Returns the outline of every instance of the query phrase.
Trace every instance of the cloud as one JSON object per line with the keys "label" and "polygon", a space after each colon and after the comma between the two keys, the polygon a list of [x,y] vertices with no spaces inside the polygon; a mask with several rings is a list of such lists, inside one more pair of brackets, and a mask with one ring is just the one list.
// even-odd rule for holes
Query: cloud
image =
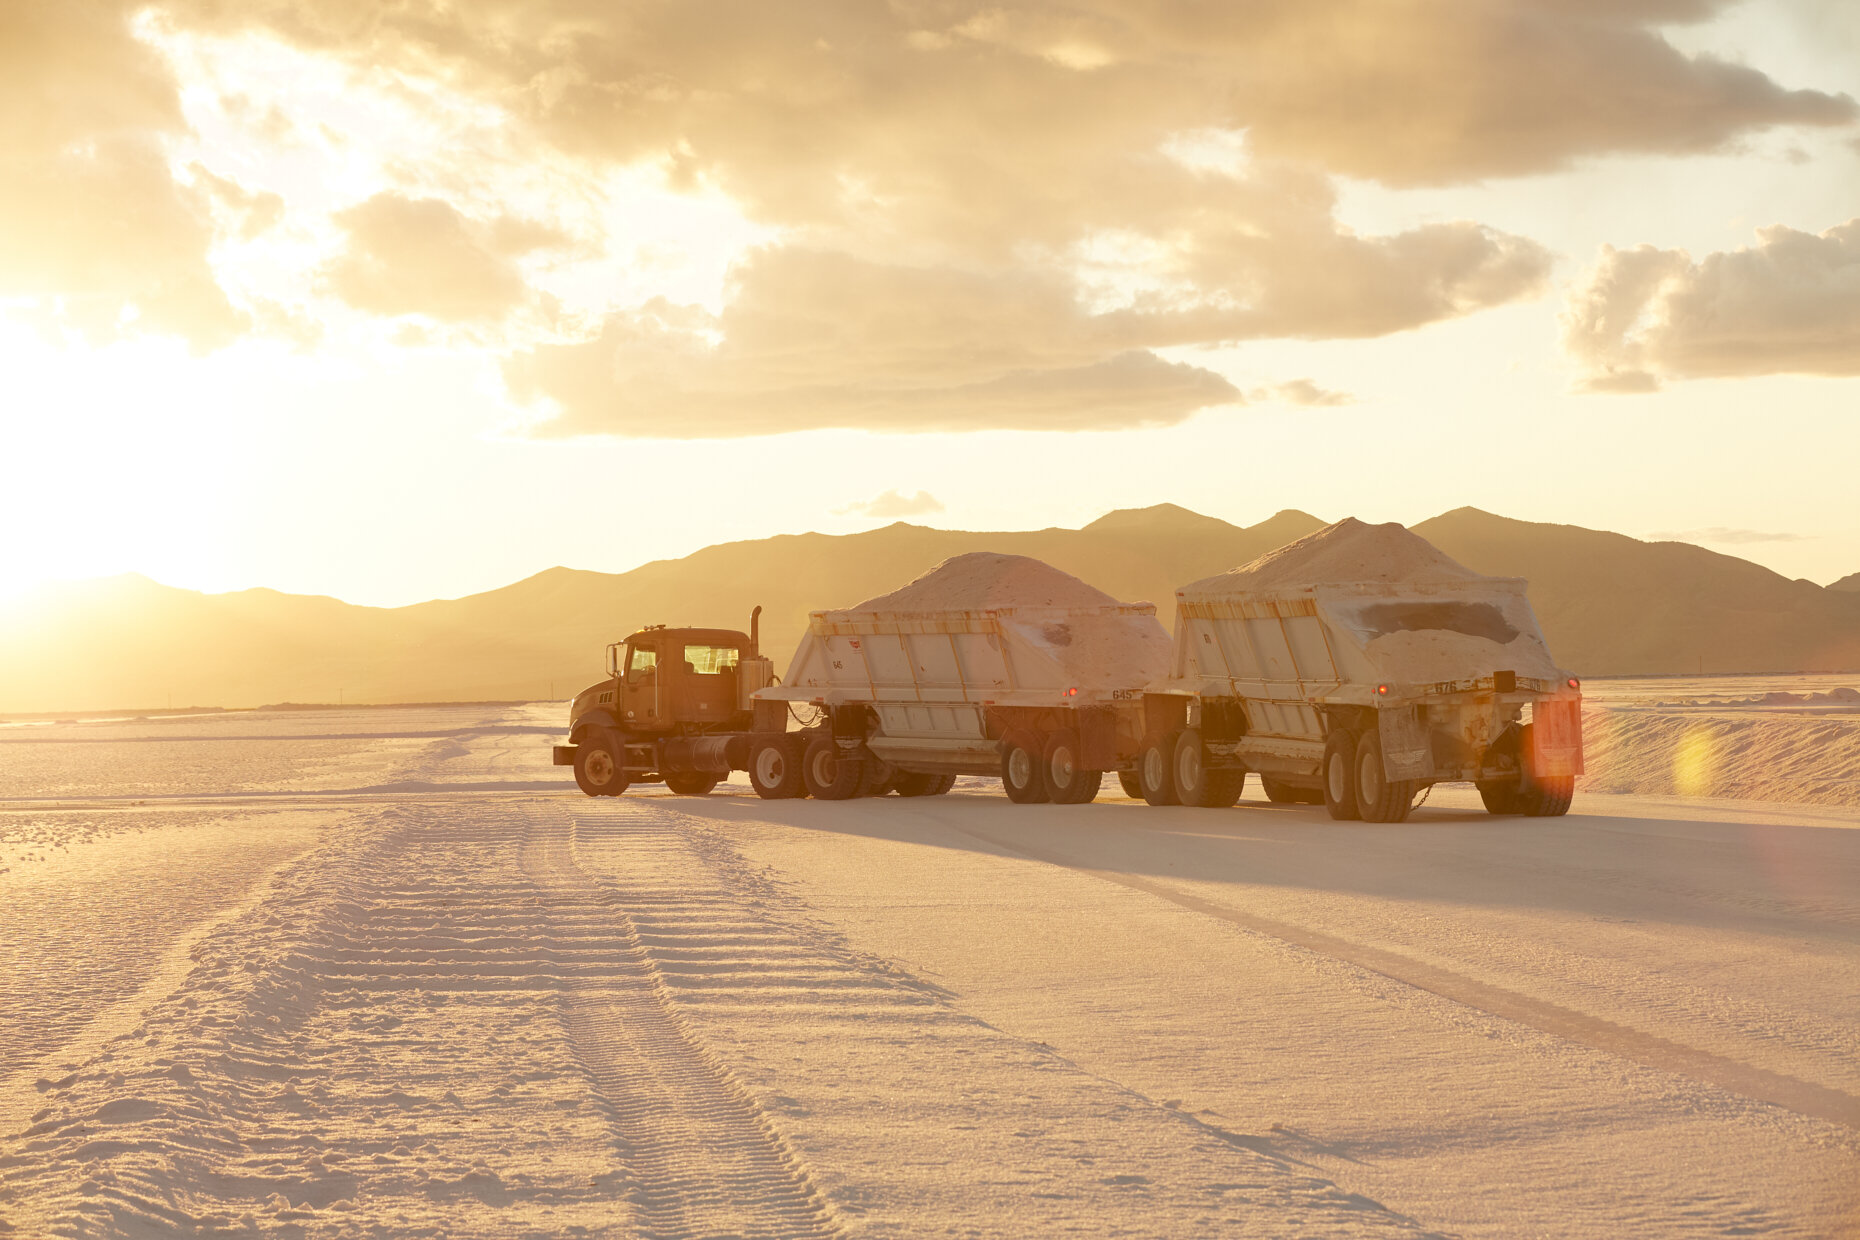
{"label": "cloud", "polygon": [[835,252],[776,247],[755,251],[734,270],[722,313],[658,302],[607,317],[594,339],[522,350],[505,363],[505,378],[518,399],[551,401],[560,415],[538,428],[545,435],[616,434],[692,438],[855,426],[889,430],[1088,429],[1175,423],[1204,408],[1241,403],[1239,390],[1211,370],[1159,358],[1159,348],[1273,336],[1374,336],[1497,303],[1537,286],[1548,259],[1535,245],[1470,226],[1440,226],[1387,238],[1364,238],[1260,212],[1251,220],[1229,215],[1216,236],[1180,258],[1169,295],[1137,295],[1121,306],[1094,312],[1082,304],[1070,273],[1059,265],[1026,264],[987,271],[868,262]]}
{"label": "cloud", "polygon": [[1729,545],[1805,541],[1809,536],[1784,532],[1771,532],[1729,527],[1707,527],[1693,530],[1660,532],[1648,536],[1652,541],[1673,541]]}
{"label": "cloud", "polygon": [[384,315],[422,314],[449,322],[497,320],[522,302],[528,293],[523,277],[508,256],[514,247],[523,248],[528,239],[519,232],[514,241],[497,227],[470,220],[445,201],[429,198],[410,198],[387,191],[333,217],[348,232],[348,246],[325,270],[329,287],[350,306]]}
{"label": "cloud", "polygon": [[1587,368],[1586,389],[1605,392],[1654,390],[1661,380],[1789,373],[1834,376],[1860,375],[1860,218],[1856,219],[1817,235],[1778,226],[1758,230],[1756,247],[1713,253],[1696,262],[1685,252],[1642,245],[1626,252],[1605,246],[1597,263],[1571,291],[1563,317],[1566,348]]}
{"label": "cloud", "polygon": [[889,490],[873,499],[854,503],[835,510],[835,515],[860,515],[869,517],[894,519],[945,511],[944,504],[927,491],[918,491],[915,495],[906,496],[895,490]]}
{"label": "cloud", "polygon": [[1303,407],[1336,407],[1354,403],[1356,398],[1352,394],[1322,388],[1308,378],[1300,378],[1252,390],[1247,393],[1248,403],[1283,403]]}
{"label": "cloud", "polygon": [[176,182],[166,160],[161,140],[185,130],[175,84],[160,59],[132,36],[124,11],[102,4],[0,4],[0,166],[0,296],[35,298],[63,307],[52,319],[99,341],[142,332],[181,335],[202,349],[227,343],[242,329],[243,320],[220,290],[205,259],[213,228],[208,192]]}

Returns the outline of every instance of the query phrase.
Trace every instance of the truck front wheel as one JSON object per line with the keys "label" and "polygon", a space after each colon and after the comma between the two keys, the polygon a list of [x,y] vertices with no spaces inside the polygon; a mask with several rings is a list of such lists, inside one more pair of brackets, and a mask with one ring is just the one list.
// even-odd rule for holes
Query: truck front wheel
{"label": "truck front wheel", "polygon": [[1343,728],[1336,728],[1327,738],[1321,773],[1323,780],[1324,802],[1331,819],[1343,821],[1354,821],[1361,817],[1357,799],[1355,762],[1357,741],[1353,733]]}
{"label": "truck front wheel", "polygon": [[813,797],[823,800],[847,800],[858,796],[864,784],[865,772],[863,762],[841,750],[834,738],[829,735],[817,737],[807,748],[803,764],[803,778],[808,791]]}
{"label": "truck front wheel", "polygon": [[578,787],[588,796],[619,796],[626,790],[629,782],[619,760],[620,744],[606,732],[597,730],[584,735],[578,743],[573,769]]}

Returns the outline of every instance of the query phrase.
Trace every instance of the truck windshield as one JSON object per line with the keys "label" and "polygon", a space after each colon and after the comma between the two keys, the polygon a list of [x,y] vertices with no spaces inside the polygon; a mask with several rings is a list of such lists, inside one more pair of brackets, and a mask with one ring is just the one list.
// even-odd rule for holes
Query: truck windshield
{"label": "truck windshield", "polygon": [[737,667],[740,653],[734,648],[703,645],[685,645],[684,650],[684,660],[695,674],[717,674]]}
{"label": "truck windshield", "polygon": [[1518,636],[1518,631],[1506,621],[1501,611],[1494,604],[1478,602],[1391,602],[1364,607],[1360,614],[1363,624],[1378,636],[1405,630],[1447,630],[1506,644]]}
{"label": "truck windshield", "polygon": [[656,666],[656,652],[648,648],[635,648],[631,651],[627,671],[629,681],[634,681],[655,671]]}

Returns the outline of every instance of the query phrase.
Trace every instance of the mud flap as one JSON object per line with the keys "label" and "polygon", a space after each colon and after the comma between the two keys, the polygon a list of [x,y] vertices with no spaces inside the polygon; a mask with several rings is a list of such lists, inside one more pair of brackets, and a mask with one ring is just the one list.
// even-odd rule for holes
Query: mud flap
{"label": "mud flap", "polygon": [[1080,742],[1082,768],[1090,770],[1116,770],[1119,764],[1116,714],[1112,709],[1098,708],[1082,708],[1077,711],[1077,726]]}
{"label": "mud flap", "polygon": [[1579,700],[1543,700],[1532,704],[1532,749],[1530,771],[1539,776],[1572,776],[1583,774],[1583,762]]}
{"label": "mud flap", "polygon": [[1432,754],[1428,730],[1421,720],[1415,707],[1394,707],[1378,710],[1378,727],[1385,778],[1391,781],[1430,778],[1433,773]]}

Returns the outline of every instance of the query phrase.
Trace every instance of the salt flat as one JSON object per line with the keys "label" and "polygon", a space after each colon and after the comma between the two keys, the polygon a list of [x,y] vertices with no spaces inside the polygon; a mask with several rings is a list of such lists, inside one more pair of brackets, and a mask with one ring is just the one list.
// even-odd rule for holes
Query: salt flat
{"label": "salt flat", "polygon": [[944,799],[762,803],[734,783],[701,800],[646,789],[619,799],[586,800],[547,760],[559,707],[243,715],[33,729],[0,736],[0,1061],[0,1227],[18,1235],[1084,1235],[1833,1236],[1860,1232],[1860,816],[1849,806],[1583,793],[1567,820],[1491,820],[1465,794],[1443,789],[1402,825],[1331,823],[1320,810],[1247,801],[1230,811],[1149,808],[1112,792],[1088,807],[1013,806],[981,780]]}

